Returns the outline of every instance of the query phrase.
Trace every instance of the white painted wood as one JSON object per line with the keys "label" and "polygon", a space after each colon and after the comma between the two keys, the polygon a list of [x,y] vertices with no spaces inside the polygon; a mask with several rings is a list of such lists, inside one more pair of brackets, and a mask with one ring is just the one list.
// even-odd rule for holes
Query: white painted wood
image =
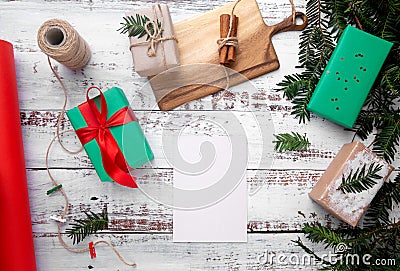
{"label": "white painted wood", "polygon": [[[101,247],[96,248],[97,258],[92,260],[88,253],[76,254],[69,252],[59,245],[57,238],[52,234],[35,234],[36,255],[38,259],[39,271],[61,271],[68,270],[81,271],[88,270],[89,265],[95,268],[91,270],[109,271],[114,270],[160,271],[171,270],[177,271],[230,270],[318,270],[317,266],[291,265],[289,259],[295,264],[297,256],[300,260],[304,253],[290,241],[295,240],[300,236],[305,239],[302,234],[290,233],[282,233],[280,234],[249,234],[247,243],[172,243],[172,234],[105,234],[93,236],[93,240],[106,240],[112,242],[127,260],[133,260],[137,263],[137,267],[133,269],[125,266],[119,262],[109,248]],[[265,264],[263,257],[260,265],[259,255],[269,254],[282,255],[287,259],[287,263],[278,263],[276,259],[270,264]],[[322,246],[314,246],[321,254],[325,253]],[[304,242],[309,246],[309,242]]]}
{"label": "white painted wood", "polygon": [[[325,169],[329,164],[343,144],[351,141],[353,133],[327,121],[321,121],[316,119],[312,122],[299,127],[296,120],[291,119],[287,111],[272,111],[270,115],[262,112],[248,113],[233,113],[239,114],[239,118],[248,136],[249,154],[249,169]],[[184,111],[161,112],[137,111],[136,113],[155,154],[155,166],[162,168],[170,167],[165,158],[162,148],[162,141],[175,136],[181,131],[187,134],[216,135],[224,135],[223,131],[215,124],[224,124],[231,111]],[[45,155],[48,144],[54,135],[58,113],[46,111],[22,111],[22,118],[27,164],[28,168],[43,168]],[[306,133],[312,143],[312,145],[308,151],[300,152],[290,152],[278,153],[273,150],[273,133],[281,133],[295,131],[302,133]],[[85,152],[72,156],[64,151],[57,145],[52,149],[50,167],[69,168],[92,167]],[[74,136],[65,136],[65,142],[72,149],[79,149],[80,143]],[[233,128],[230,134],[231,136],[244,134]],[[266,147],[260,164],[261,147],[264,143]],[[70,123],[65,121],[65,130],[71,129]],[[265,129],[262,139],[259,131],[260,127]],[[274,127],[270,131],[268,127]],[[273,160],[273,165],[269,162]]]}
{"label": "white painted wood", "polygon": [[[67,218],[70,221],[84,216],[83,211],[92,210],[98,212],[106,208],[111,221],[109,231],[148,232],[172,232],[172,209],[157,203],[153,200],[171,199],[172,169],[147,170],[149,171],[138,170],[144,177],[139,179],[140,186],[152,197],[146,196],[138,190],[128,189],[112,183],[101,183],[94,170],[88,169],[77,170],[53,169],[51,171],[56,180],[62,184],[70,200],[70,212]],[[310,170],[264,170],[260,171],[248,170],[247,175],[249,192],[248,213],[248,232],[260,232],[299,231],[304,223],[317,222],[335,227],[346,226],[331,216],[309,198],[308,194],[323,172]],[[56,225],[50,218],[51,215],[60,215],[64,204],[64,199],[58,191],[48,197],[45,192],[52,187],[45,170],[28,170],[29,188],[34,232],[54,232]],[[400,209],[397,209],[393,216],[400,216]]]}
{"label": "white painted wood", "polygon": [[[90,209],[99,211],[106,207],[111,219],[109,230],[100,236],[116,244],[122,254],[137,261],[140,270],[314,270],[309,266],[290,266],[284,265],[260,266],[255,258],[266,249],[280,253],[299,253],[300,249],[293,246],[290,240],[297,239],[297,234],[286,231],[298,231],[305,222],[317,222],[335,227],[341,226],[340,222],[329,215],[309,199],[307,194],[343,144],[351,140],[353,134],[338,126],[313,116],[310,123],[301,126],[291,115],[291,103],[274,90],[284,75],[296,72],[299,32],[290,32],[274,36],[273,42],[281,63],[279,70],[251,81],[255,88],[242,89],[236,86],[216,107],[212,107],[212,96],[185,105],[170,113],[158,112],[153,94],[142,87],[148,82],[134,73],[128,39],[117,32],[118,25],[126,10],[152,5],[154,1],[137,0],[133,1],[28,0],[24,1],[0,1],[0,37],[14,43],[24,139],[28,172],[28,179],[38,270],[64,271],[69,270],[88,270],[88,265],[92,265],[97,270],[126,270],[108,249],[98,249],[98,259],[90,260],[88,254],[74,255],[61,248],[55,235],[56,225],[48,218],[52,215],[58,215],[63,206],[62,197],[56,193],[50,196],[45,193],[51,186],[44,167],[45,150],[54,133],[57,115],[63,102],[61,89],[47,64],[45,55],[40,52],[36,40],[37,29],[44,21],[54,17],[68,20],[89,43],[93,53],[90,64],[82,70],[73,72],[53,61],[68,88],[69,101],[68,109],[83,102],[85,90],[89,85],[95,84],[105,89],[116,86],[123,88],[144,129],[156,155],[155,168],[140,181],[160,188],[163,183],[172,183],[172,170],[162,155],[162,141],[183,129],[186,134],[220,135],[222,131],[211,123],[225,121],[223,112],[232,111],[244,116],[241,120],[244,126],[249,127],[248,133],[250,161],[247,173],[250,192],[260,188],[257,194],[249,197],[249,242],[245,244],[172,244],[172,211],[146,197],[138,191],[126,189],[116,185],[100,183],[87,156],[83,153],[73,156],[68,155],[57,146],[52,150],[50,164],[56,179],[62,183],[70,198],[71,212],[67,219],[79,218],[82,211]],[[293,131],[306,133],[312,143],[310,150],[305,152],[277,153],[269,149],[263,156],[263,163],[259,164],[255,161],[260,153],[260,142],[257,137],[257,129],[252,128],[252,118],[248,111],[254,111],[264,128],[270,119],[274,125],[274,131],[269,131],[267,135]],[[174,22],[202,13],[231,1],[226,0],[167,0]],[[263,17],[268,24],[275,24],[291,14],[289,0],[258,0]],[[79,144],[73,136],[64,140],[71,148],[78,148]],[[304,11],[306,0],[295,0],[298,10]],[[274,157],[274,163],[270,165],[267,157]],[[400,208],[392,216],[399,217]],[[64,129],[71,128],[66,121]],[[394,165],[400,165],[398,158]],[[317,251],[322,248],[313,246]],[[157,192],[155,196],[163,195]]]}

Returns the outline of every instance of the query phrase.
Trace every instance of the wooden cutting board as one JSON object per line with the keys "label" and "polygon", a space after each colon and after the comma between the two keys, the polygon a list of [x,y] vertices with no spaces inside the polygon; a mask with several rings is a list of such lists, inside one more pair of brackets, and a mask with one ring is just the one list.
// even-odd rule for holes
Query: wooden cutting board
{"label": "wooden cutting board", "polygon": [[[219,64],[218,46],[217,41],[220,37],[220,14],[231,14],[234,2],[196,17],[174,24],[175,36],[178,41],[178,48],[180,56],[181,66],[177,68],[169,70],[151,78],[150,83],[159,106],[160,110],[170,110],[188,102],[217,92],[225,88],[227,81],[227,74],[223,66]],[[242,0],[235,9],[235,13],[239,18],[238,34],[239,44],[236,62],[227,69],[230,77],[230,87],[240,83],[278,69],[280,64],[271,40],[272,36],[285,31],[302,30],[306,27],[308,21],[306,15],[300,12],[296,12],[296,18],[301,18],[303,22],[300,26],[293,23],[292,15],[280,23],[272,26],[267,26],[264,22],[256,0]]]}

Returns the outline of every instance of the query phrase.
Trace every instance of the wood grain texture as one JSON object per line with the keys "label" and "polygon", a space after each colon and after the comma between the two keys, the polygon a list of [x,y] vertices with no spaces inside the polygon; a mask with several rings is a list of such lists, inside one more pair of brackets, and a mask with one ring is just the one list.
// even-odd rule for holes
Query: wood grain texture
{"label": "wood grain texture", "polygon": [[[249,138],[249,169],[326,169],[343,144],[350,142],[354,134],[349,131],[343,131],[341,127],[331,123],[315,121],[299,127],[296,120],[291,118],[286,108],[273,108],[270,114],[259,112],[253,114],[240,111],[242,124],[248,130]],[[135,111],[155,154],[155,164],[161,168],[167,168],[168,164],[163,153],[162,142],[182,132],[187,134],[204,135],[225,135],[222,129],[215,124],[225,123],[226,111],[193,111],[189,112],[181,111],[164,112],[154,111]],[[43,168],[46,149],[54,134],[54,129],[58,115],[57,111],[22,111],[21,114],[27,164],[27,168]],[[281,133],[295,131],[302,133],[306,133],[312,143],[309,151],[276,153],[272,148],[273,133]],[[91,164],[85,152],[72,156],[64,151],[56,144],[50,155],[50,166],[57,168],[92,168]],[[251,123],[257,125],[256,121],[260,122],[261,127],[269,127],[273,121],[274,131],[268,131],[264,136],[268,144],[260,164],[258,159],[260,155],[260,140],[257,127],[253,127]],[[79,149],[80,144],[76,137],[71,135],[63,137],[66,144],[72,149]],[[64,130],[71,129],[69,122],[65,121]],[[239,131],[233,130],[230,135],[241,135]],[[399,158],[393,165],[399,165]]]}
{"label": "wood grain texture", "polygon": [[[194,243],[188,244],[172,242],[172,234],[116,234],[112,233],[93,236],[93,240],[103,239],[112,242],[127,260],[134,260],[138,266],[132,270],[164,271],[169,270],[179,271],[228,270],[238,271],[245,270],[318,270],[319,265],[312,266],[308,265],[298,265],[286,263],[277,264],[276,258],[272,264],[264,264],[263,259],[259,260],[259,256],[268,254],[283,255],[288,259],[294,254],[301,258],[304,253],[290,241],[300,237],[305,238],[302,234],[291,233],[275,234],[248,234],[248,243],[222,243],[218,244],[206,243]],[[58,245],[58,241],[54,234],[43,234],[37,233],[35,237],[35,244],[39,267],[38,271],[62,271],[66,270],[87,271],[89,265],[95,268],[91,269],[104,271],[117,270],[123,271],[132,269],[112,260],[104,260],[113,258],[112,252],[107,248],[96,246],[97,258],[91,260],[88,253],[74,254],[66,251]],[[322,254],[324,252],[323,247],[318,246],[314,247]],[[61,259],[74,259],[64,261]],[[304,243],[310,245],[308,241]]]}
{"label": "wood grain texture", "polygon": [[[82,212],[91,209],[100,212],[106,207],[111,221],[109,231],[138,232],[172,232],[172,209],[153,201],[163,198],[173,198],[169,189],[159,189],[172,185],[173,174],[172,169],[137,170],[144,176],[137,181],[144,191],[148,192],[150,197],[146,196],[138,190],[126,189],[112,183],[101,183],[94,170],[89,169],[75,170],[53,169],[52,173],[63,186],[70,199],[70,213],[67,218],[70,222],[73,219],[82,218]],[[343,227],[345,224],[334,218],[312,201],[308,195],[314,185],[322,175],[323,171],[299,170],[248,170],[247,177],[249,194],[248,227],[248,232],[265,232],[298,231],[305,222],[316,222],[334,227]],[[64,203],[63,197],[56,193],[48,197],[45,192],[52,187],[44,170],[28,170],[29,186],[32,208],[33,231],[38,232],[54,232],[56,224],[48,218],[52,215],[58,215]],[[400,210],[396,210],[392,216],[400,216]]]}
{"label": "wood grain texture", "polygon": [[[116,185],[100,183],[87,156],[83,153],[73,156],[67,155],[58,145],[52,149],[50,165],[57,180],[63,184],[71,200],[69,220],[80,217],[83,211],[90,209],[97,211],[107,208],[111,219],[110,230],[96,237],[112,241],[126,258],[136,260],[140,270],[313,270],[312,266],[294,266],[286,265],[260,266],[255,257],[266,249],[289,254],[301,252],[289,241],[297,239],[298,234],[287,232],[298,231],[303,223],[316,221],[335,227],[343,226],[310,200],[307,194],[344,143],[349,142],[354,134],[336,125],[313,116],[310,123],[301,125],[290,115],[292,104],[274,90],[284,75],[296,72],[299,32],[289,32],[273,37],[273,43],[281,65],[280,69],[251,81],[252,87],[233,87],[216,107],[212,106],[213,95],[183,105],[172,112],[160,112],[147,80],[137,76],[133,70],[128,39],[116,31],[126,10],[151,6],[155,1],[139,0],[135,1],[115,0],[106,1],[56,0],[29,0],[25,1],[0,1],[0,37],[14,43],[21,111],[21,115],[28,172],[28,180],[37,258],[39,271],[89,270],[87,266],[92,265],[97,270],[129,270],[120,264],[108,249],[99,248],[97,260],[90,260],[89,254],[72,254],[63,249],[56,238],[56,225],[49,219],[50,215],[58,215],[63,206],[62,197],[56,193],[50,196],[45,195],[51,186],[45,169],[45,150],[55,131],[56,119],[63,102],[61,88],[46,63],[46,57],[39,51],[36,40],[37,29],[45,20],[55,17],[68,20],[90,44],[93,55],[89,65],[81,70],[73,72],[53,61],[68,88],[69,109],[84,101],[85,89],[92,84],[98,85],[104,89],[119,85],[124,90],[142,125],[156,155],[155,167],[143,176],[142,182],[150,184],[157,188],[172,182],[172,170],[162,153],[162,142],[171,138],[182,130],[185,134],[202,135],[223,135],[222,130],[214,123],[224,123],[227,111],[239,115],[242,126],[246,127],[249,144],[249,168],[247,172],[249,192],[258,192],[249,197],[248,244],[172,244],[172,210],[156,203],[137,191],[128,190]],[[267,132],[268,141],[272,134],[294,131],[307,134],[312,144],[310,151],[277,153],[270,149],[262,156],[262,164],[255,159],[261,155],[255,120],[259,121],[262,127],[274,124],[274,131]],[[227,0],[169,0],[161,2],[169,4],[174,22],[187,19],[231,2]],[[267,25],[275,25],[292,13],[289,1],[257,0],[263,18]],[[70,148],[79,148],[78,142],[73,135],[62,139]],[[305,0],[295,0],[298,11],[304,11]],[[397,208],[392,217],[400,217],[400,208]],[[62,129],[70,129],[70,124],[66,120]],[[232,135],[238,135],[238,131],[232,131]],[[399,166],[399,158],[393,165]],[[313,246],[318,252],[321,248]],[[274,163],[269,163],[271,156]],[[248,113],[254,112],[255,117]]]}

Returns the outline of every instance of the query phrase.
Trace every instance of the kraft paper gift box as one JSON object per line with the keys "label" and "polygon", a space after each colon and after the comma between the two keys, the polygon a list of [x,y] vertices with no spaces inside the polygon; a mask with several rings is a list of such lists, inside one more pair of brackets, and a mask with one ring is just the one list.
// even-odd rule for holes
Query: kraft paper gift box
{"label": "kraft paper gift box", "polygon": [[[103,92],[107,108],[107,120],[110,121],[121,110],[126,109],[126,115],[122,114],[121,118],[125,120],[130,117],[131,121],[127,123],[108,128],[111,134],[118,146],[114,146],[121,151],[126,163],[131,169],[137,168],[154,159],[154,155],[134,114],[130,108],[126,96],[120,88],[114,87]],[[113,180],[103,163],[103,154],[97,138],[84,143],[80,137],[80,139],[101,181],[105,182],[120,181],[118,180]],[[72,109],[67,112],[68,117],[74,129],[76,130],[79,138],[79,130],[83,128],[88,128],[88,119],[94,117],[93,113],[89,110],[88,101]],[[93,100],[99,111],[102,112],[101,100],[100,96],[96,96]],[[111,149],[112,145],[108,144],[106,151]],[[133,183],[131,187],[136,187]]]}
{"label": "kraft paper gift box", "polygon": [[[142,77],[153,76],[171,68],[179,66],[179,55],[177,45],[177,41],[173,39],[174,33],[173,25],[168,6],[164,4],[160,4],[149,8],[133,11],[126,13],[127,16],[134,16],[136,19],[136,15],[145,16],[155,23],[160,22],[162,31],[160,39],[168,39],[157,42],[154,43],[155,55],[150,57],[148,54],[148,49],[151,53],[151,39],[149,39],[147,34],[142,37],[130,37],[131,50],[134,62],[135,71]],[[133,46],[136,44],[143,44],[141,45]]]}
{"label": "kraft paper gift box", "polygon": [[348,128],[352,128],[371,89],[378,74],[393,44],[387,41],[355,28],[351,26],[347,26],[342,35],[316,87],[307,109],[329,120]]}
{"label": "kraft paper gift box", "polygon": [[[328,168],[312,190],[309,195],[312,199],[333,215],[338,218],[355,227],[369,206],[376,194],[390,175],[394,168],[358,141],[350,144],[345,144],[331,163]],[[353,174],[356,170],[364,165],[368,168],[373,163],[382,165],[382,169],[377,173],[383,178],[379,180],[375,180],[377,183],[371,188],[360,193],[345,193],[338,189],[342,182],[342,176],[347,177],[352,170]]]}

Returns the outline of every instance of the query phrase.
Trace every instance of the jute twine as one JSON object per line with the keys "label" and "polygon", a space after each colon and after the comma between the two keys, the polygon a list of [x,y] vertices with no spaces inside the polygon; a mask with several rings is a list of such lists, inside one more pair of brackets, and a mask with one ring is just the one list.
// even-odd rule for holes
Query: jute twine
{"label": "jute twine", "polygon": [[[234,11],[241,0],[237,0],[233,7],[231,11],[230,17],[230,21],[229,30],[226,38],[221,38],[217,40],[217,44],[219,45],[218,50],[219,51],[225,46],[233,46],[238,49],[239,45],[238,38],[236,37],[230,37],[232,32],[233,26]],[[225,88],[223,92],[218,99],[213,102],[213,106],[216,106],[219,101],[223,98],[229,89],[230,87],[230,76],[229,74],[226,66],[224,66],[224,70],[226,78],[227,83]]]}
{"label": "jute twine", "polygon": [[[88,45],[84,40],[72,27],[69,23],[61,20],[53,19],[44,23],[39,30],[38,37],[38,43],[40,48],[48,57],[48,63],[54,75],[57,79],[63,91],[64,97],[64,102],[60,114],[57,119],[55,135],[51,141],[46,151],[46,158],[45,160],[47,173],[54,187],[59,185],[51,173],[49,165],[49,156],[52,145],[57,141],[64,150],[70,154],[76,154],[83,150],[83,147],[75,151],[70,150],[62,143],[61,136],[68,133],[74,133],[74,130],[60,131],[61,126],[63,122],[66,110],[67,102],[67,89],[59,76],[51,64],[50,57],[71,69],[79,69],[83,67],[88,63],[91,54]],[[69,246],[63,239],[61,231],[62,222],[58,222],[58,238],[62,246],[68,251],[76,253],[84,253],[90,251],[89,247],[82,249],[76,249]],[[121,262],[128,266],[136,267],[136,263],[128,263],[111,243],[101,240],[93,243],[93,247],[103,244],[111,248]],[[67,195],[63,188],[58,189],[66,201],[60,219],[63,220],[67,216],[69,208],[69,200]],[[49,32],[56,35],[49,37]]]}
{"label": "jute twine", "polygon": [[37,38],[39,47],[45,54],[69,68],[73,70],[81,69],[89,62],[91,55],[90,49],[87,43],[69,23],[65,21],[57,19],[52,19],[43,23],[38,32]]}
{"label": "jute twine", "polygon": [[234,12],[236,7],[239,3],[242,0],[238,0],[234,5],[231,11],[230,17],[230,21],[229,30],[226,38],[221,38],[217,40],[217,42],[219,46],[218,50],[220,51],[224,46],[233,46],[236,48],[239,46],[238,39],[237,37],[230,37],[233,29],[233,22]]}
{"label": "jute twine", "polygon": [[[74,133],[74,130],[69,130],[60,132],[60,126],[61,126],[65,116],[67,101],[67,90],[60,77],[54,69],[50,62],[50,58],[48,56],[48,62],[51,69],[60,84],[63,91],[64,97],[64,103],[60,114],[57,120],[56,127],[56,131],[55,135],[51,141],[46,151],[46,169],[49,177],[55,188],[59,184],[53,176],[50,171],[49,164],[49,156],[52,145],[57,141],[64,150],[70,154],[76,154],[82,151],[83,147],[78,150],[74,151],[70,150],[63,144],[61,140],[61,136],[68,133]],[[58,238],[62,246],[67,250],[71,252],[78,253],[84,253],[90,251],[89,247],[82,249],[76,249],[69,246],[63,239],[61,232],[61,228],[62,222],[57,222],[58,230]],[[103,244],[111,248],[121,262],[123,262],[125,265],[135,267],[137,263],[129,263],[126,261],[112,244],[106,241],[101,240],[94,242],[93,247],[95,247],[98,245]],[[69,200],[67,195],[63,188],[59,189],[65,200],[65,204],[61,215],[60,217],[62,221],[67,216],[69,208]]]}
{"label": "jute twine", "polygon": [[[162,45],[161,49],[163,60],[164,68],[167,69],[167,65],[165,53],[165,49],[163,43],[164,41],[173,40],[178,43],[178,41],[175,36],[171,36],[163,37],[162,35],[164,31],[163,27],[165,23],[163,14],[160,3],[157,6],[162,18],[161,26],[160,28],[158,24],[159,20],[157,13],[156,7],[154,6],[152,7],[153,15],[154,19],[149,21],[145,24],[144,29],[150,40],[147,41],[132,43],[129,48],[131,50],[135,47],[140,46],[147,45],[147,57],[153,57],[157,56],[157,46],[160,42]],[[152,34],[150,30],[150,26],[153,30]]]}

